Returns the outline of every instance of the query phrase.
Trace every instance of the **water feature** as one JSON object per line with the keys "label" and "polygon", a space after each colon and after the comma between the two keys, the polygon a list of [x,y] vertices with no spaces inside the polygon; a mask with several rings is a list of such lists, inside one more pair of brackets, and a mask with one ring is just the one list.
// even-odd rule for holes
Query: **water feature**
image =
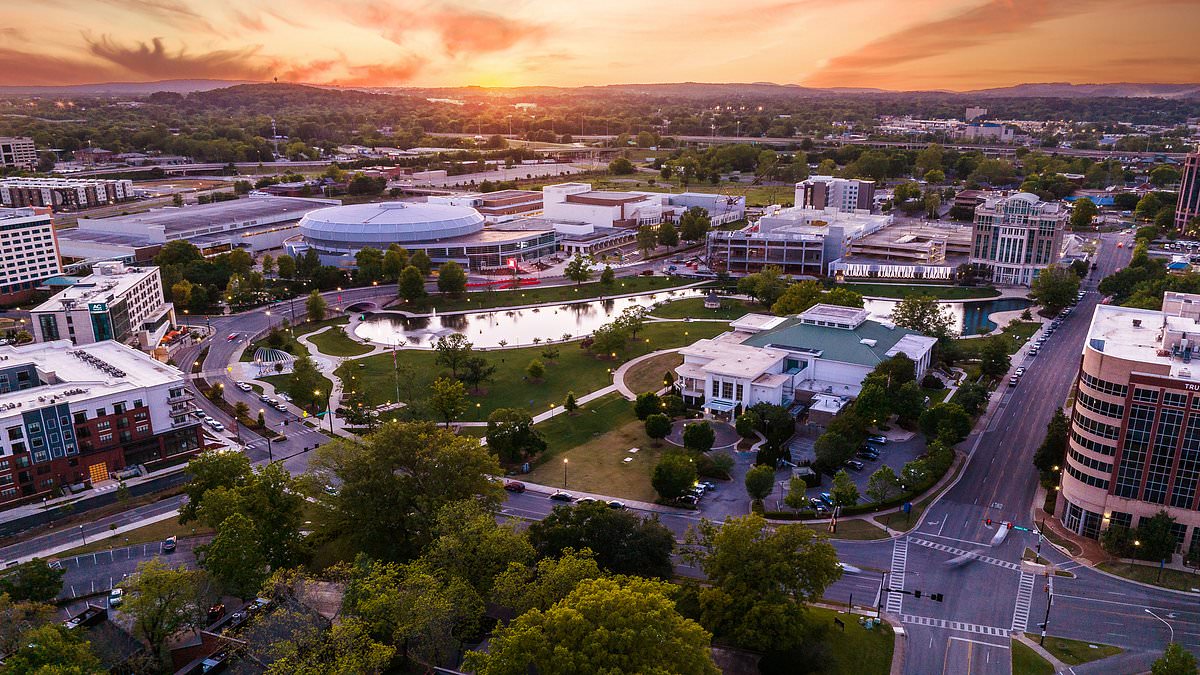
{"label": "water feature", "polygon": [[[438,337],[456,332],[464,334],[478,348],[529,346],[536,339],[542,342],[584,337],[612,320],[628,307],[646,307],[673,300],[704,297],[706,290],[686,289],[606,299],[520,309],[501,309],[486,311],[409,317],[399,313],[387,312],[372,314],[353,331],[356,337],[384,345],[401,344],[410,348],[431,349]],[[941,303],[954,317],[954,325],[968,335],[996,328],[986,317],[993,312],[1020,309],[1029,306],[1029,301],[1021,298]],[[887,320],[896,302],[888,300],[866,300],[865,307],[874,319]]]}

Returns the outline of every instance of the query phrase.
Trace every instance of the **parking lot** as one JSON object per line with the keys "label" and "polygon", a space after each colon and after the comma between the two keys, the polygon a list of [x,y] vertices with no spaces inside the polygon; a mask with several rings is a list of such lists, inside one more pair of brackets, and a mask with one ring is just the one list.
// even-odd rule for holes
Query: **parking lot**
{"label": "parking lot", "polygon": [[[65,571],[62,590],[58,600],[72,600],[98,594],[105,594],[126,577],[134,572],[139,564],[153,558],[161,558],[165,564],[175,567],[182,565],[189,568],[196,567],[195,547],[206,542],[207,538],[198,537],[180,539],[174,552],[164,552],[162,542],[119,546],[112,549],[56,560]],[[92,601],[98,604],[106,604],[106,597]]]}
{"label": "parking lot", "polygon": [[[870,477],[880,466],[888,465],[899,475],[904,464],[921,456],[925,450],[924,440],[918,433],[906,440],[900,441],[889,440],[886,444],[870,444],[879,451],[879,459],[872,460],[855,457],[863,466],[861,470],[847,469],[847,473],[853,480],[861,496],[860,503],[866,501],[866,488]],[[794,457],[798,459],[812,454],[812,446],[817,434],[801,431],[793,439],[791,445]],[[829,491],[832,486],[832,477],[821,474],[821,485],[806,491],[806,497],[817,498],[820,493]],[[777,475],[777,480],[784,481],[790,480],[790,472],[784,471]],[[782,496],[786,494],[786,486],[771,497],[782,501]]]}

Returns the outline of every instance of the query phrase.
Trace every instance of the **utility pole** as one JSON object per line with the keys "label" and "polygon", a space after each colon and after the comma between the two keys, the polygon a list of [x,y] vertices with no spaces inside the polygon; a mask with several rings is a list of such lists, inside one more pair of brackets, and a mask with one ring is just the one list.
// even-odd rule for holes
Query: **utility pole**
{"label": "utility pole", "polygon": [[1039,644],[1044,646],[1044,643],[1047,632],[1051,607],[1053,602],[1053,592],[1051,578],[1048,571],[1046,574],[1046,586],[1044,587],[1047,594],[1047,604],[1043,623],[1042,624]]}

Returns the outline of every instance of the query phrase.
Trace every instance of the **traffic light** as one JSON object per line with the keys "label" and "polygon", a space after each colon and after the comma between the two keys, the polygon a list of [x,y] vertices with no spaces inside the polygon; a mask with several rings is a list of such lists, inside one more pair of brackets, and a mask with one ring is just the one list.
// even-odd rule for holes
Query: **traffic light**
{"label": "traffic light", "polygon": [[985,520],[985,524],[990,527],[992,524],[992,519],[988,518],[986,519]]}
{"label": "traffic light", "polygon": [[922,597],[922,591],[920,590],[914,590],[913,595],[914,593],[914,598],[918,599]]}
{"label": "traffic light", "polygon": [[943,594],[939,593],[938,593],[930,595],[931,599],[937,602],[942,602],[944,598]]}
{"label": "traffic light", "polygon": [[1004,522],[1003,524],[1005,528],[1010,529],[1012,528],[1012,523],[1010,522]]}

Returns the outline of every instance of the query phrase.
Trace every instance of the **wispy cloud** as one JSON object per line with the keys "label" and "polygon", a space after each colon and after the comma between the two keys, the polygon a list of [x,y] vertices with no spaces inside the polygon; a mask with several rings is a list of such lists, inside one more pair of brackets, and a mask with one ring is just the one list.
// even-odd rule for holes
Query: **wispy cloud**
{"label": "wispy cloud", "polygon": [[240,49],[220,50],[190,54],[185,45],[173,53],[167,49],[162,38],[155,37],[149,42],[137,42],[132,46],[119,43],[105,34],[96,40],[85,34],[84,38],[92,55],[139,75],[160,78],[267,79],[270,75],[270,66],[259,57],[260,46],[248,46]]}
{"label": "wispy cloud", "polygon": [[504,51],[522,42],[538,40],[545,35],[546,29],[541,25],[482,12],[452,9],[433,14],[429,18],[430,23],[438,32],[450,56],[467,55]]}
{"label": "wispy cloud", "polygon": [[199,3],[192,4],[181,0],[102,0],[107,4],[115,6],[141,16],[149,17],[168,25],[191,30],[201,29],[209,33],[216,32],[210,21],[193,7],[204,6]]}

